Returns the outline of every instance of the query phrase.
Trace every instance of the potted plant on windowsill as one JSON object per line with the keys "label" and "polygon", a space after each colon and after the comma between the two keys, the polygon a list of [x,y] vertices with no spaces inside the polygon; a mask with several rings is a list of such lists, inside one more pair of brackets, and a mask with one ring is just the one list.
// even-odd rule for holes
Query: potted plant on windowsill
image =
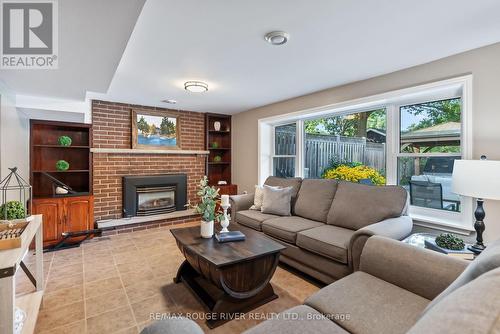
{"label": "potted plant on windowsill", "polygon": [[214,221],[219,221],[221,217],[221,212],[217,212],[217,204],[219,197],[219,190],[212,186],[208,186],[208,179],[205,175],[200,181],[197,194],[200,198],[200,202],[192,207],[195,209],[196,213],[201,214],[201,236],[204,238],[211,238],[214,233]]}

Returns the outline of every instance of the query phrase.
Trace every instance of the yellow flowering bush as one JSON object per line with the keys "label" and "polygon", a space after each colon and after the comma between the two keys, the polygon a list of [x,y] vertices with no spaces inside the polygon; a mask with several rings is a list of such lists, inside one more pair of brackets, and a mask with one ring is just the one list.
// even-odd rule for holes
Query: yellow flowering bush
{"label": "yellow flowering bush", "polygon": [[330,168],[326,170],[323,174],[323,178],[328,179],[337,179],[344,180],[357,183],[363,179],[370,179],[374,185],[385,185],[386,181],[385,177],[379,173],[376,169],[363,165],[350,166],[346,165],[340,165],[335,168]]}

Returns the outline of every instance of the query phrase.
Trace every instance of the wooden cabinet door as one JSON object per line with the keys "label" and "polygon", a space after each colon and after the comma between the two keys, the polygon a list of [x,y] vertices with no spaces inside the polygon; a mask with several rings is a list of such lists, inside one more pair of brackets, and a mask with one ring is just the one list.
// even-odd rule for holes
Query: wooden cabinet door
{"label": "wooden cabinet door", "polygon": [[33,214],[41,214],[43,222],[43,237],[44,245],[52,244],[56,242],[60,239],[62,231],[62,218],[64,209],[63,200],[54,198],[55,199],[49,198],[51,199],[33,199],[32,206]]}
{"label": "wooden cabinet door", "polygon": [[64,218],[64,232],[73,232],[87,230],[93,228],[93,196],[82,196],[80,197],[69,197],[65,198],[66,203],[65,207]]}

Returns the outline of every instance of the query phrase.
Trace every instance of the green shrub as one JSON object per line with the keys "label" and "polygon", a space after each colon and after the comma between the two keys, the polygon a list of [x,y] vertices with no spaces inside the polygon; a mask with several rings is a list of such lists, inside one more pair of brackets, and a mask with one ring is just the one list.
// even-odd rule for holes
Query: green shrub
{"label": "green shrub", "polygon": [[449,233],[443,233],[436,237],[435,241],[438,246],[442,248],[453,250],[460,250],[464,249],[465,245],[464,241],[460,238]]}
{"label": "green shrub", "polygon": [[56,169],[59,171],[64,171],[68,170],[70,165],[69,164],[67,161],[63,160],[60,160],[56,162]]}
{"label": "green shrub", "polygon": [[71,146],[72,142],[72,139],[68,136],[60,136],[58,139],[58,141],[59,145],[64,146]]}
{"label": "green shrub", "polygon": [[20,201],[10,201],[0,206],[0,218],[1,220],[8,219],[6,220],[20,219],[25,218],[26,214],[26,211],[24,207]]}

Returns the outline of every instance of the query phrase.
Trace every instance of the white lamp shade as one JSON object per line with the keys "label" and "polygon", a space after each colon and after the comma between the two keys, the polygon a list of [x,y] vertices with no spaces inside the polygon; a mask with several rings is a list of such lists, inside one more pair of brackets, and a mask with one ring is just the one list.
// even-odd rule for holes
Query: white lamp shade
{"label": "white lamp shade", "polygon": [[456,160],[454,164],[452,182],[452,191],[457,194],[472,197],[485,199],[500,200],[500,161],[484,160]]}

